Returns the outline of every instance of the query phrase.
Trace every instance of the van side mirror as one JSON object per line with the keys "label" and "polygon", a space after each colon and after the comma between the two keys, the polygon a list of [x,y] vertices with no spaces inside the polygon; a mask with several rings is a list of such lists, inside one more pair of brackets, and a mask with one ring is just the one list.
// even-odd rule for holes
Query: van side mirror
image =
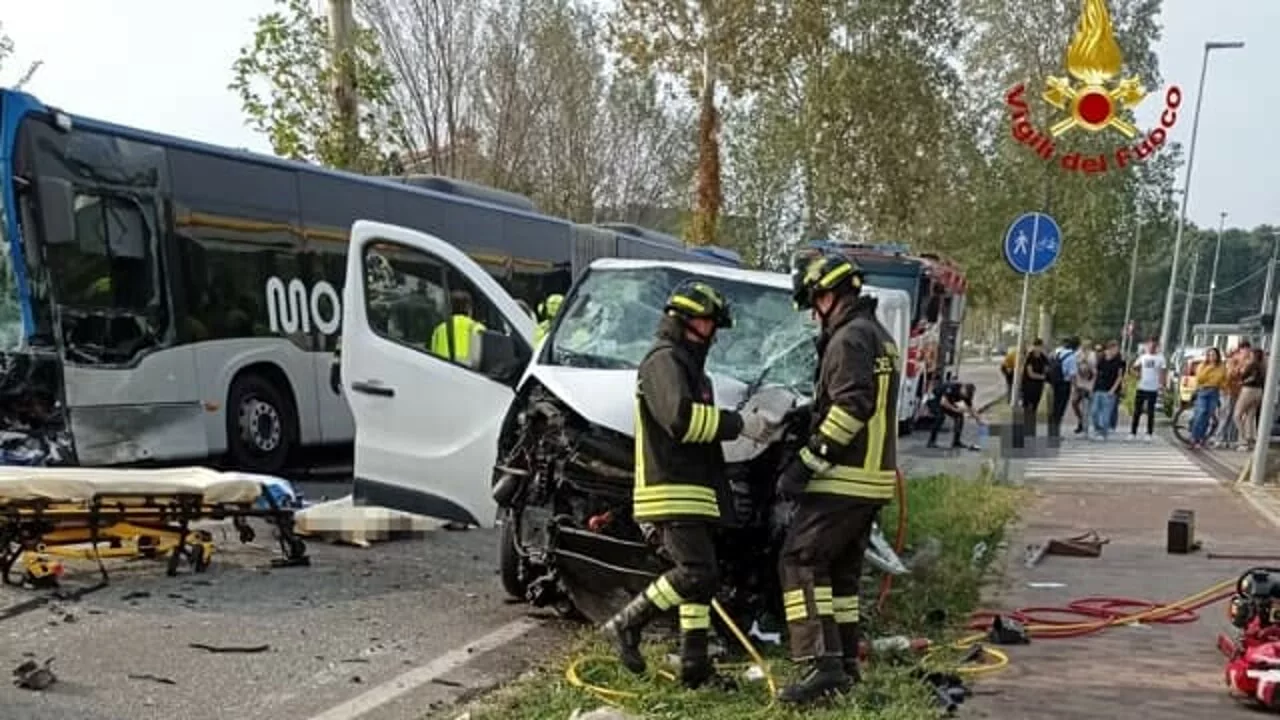
{"label": "van side mirror", "polygon": [[493,380],[513,386],[523,371],[528,359],[515,338],[495,331],[485,330],[480,333],[481,350],[479,368],[482,373]]}
{"label": "van side mirror", "polygon": [[49,245],[63,245],[73,243],[76,237],[76,227],[74,205],[74,193],[70,182],[59,177],[41,176],[38,182],[38,204],[40,211],[40,221],[44,242]]}

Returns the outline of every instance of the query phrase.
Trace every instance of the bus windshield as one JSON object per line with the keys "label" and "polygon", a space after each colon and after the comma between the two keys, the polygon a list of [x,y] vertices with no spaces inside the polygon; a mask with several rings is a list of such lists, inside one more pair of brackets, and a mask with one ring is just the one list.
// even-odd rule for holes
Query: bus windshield
{"label": "bus windshield", "polygon": [[21,347],[23,339],[23,329],[19,301],[17,284],[11,257],[7,228],[7,216],[3,202],[3,194],[0,194],[0,352],[16,350]]}
{"label": "bus windshield", "polygon": [[24,124],[24,130],[34,135],[41,201],[52,207],[67,208],[64,223],[36,222],[52,299],[56,303],[64,350],[70,361],[91,364],[125,364],[160,343],[167,329],[167,304],[161,286],[157,251],[160,222],[156,193],[162,172],[163,153],[157,149],[120,138],[77,130],[62,132],[34,120]]}
{"label": "bus windshield", "polygon": [[[635,369],[648,351],[670,290],[692,275],[669,267],[611,270],[589,270],[549,341],[553,344],[550,360],[553,364],[604,369]],[[707,277],[701,278],[721,291],[730,302],[734,327],[717,333],[705,370],[747,383],[758,382],[767,373],[767,381],[807,393],[812,387],[816,361],[811,342],[818,330],[807,314],[795,310],[789,289]]]}

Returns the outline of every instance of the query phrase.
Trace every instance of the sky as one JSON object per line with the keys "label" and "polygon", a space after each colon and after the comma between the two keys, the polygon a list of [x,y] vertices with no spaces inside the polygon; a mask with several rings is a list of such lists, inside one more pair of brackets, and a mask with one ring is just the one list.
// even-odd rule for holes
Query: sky
{"label": "sky", "polygon": [[[26,89],[44,101],[73,113],[218,144],[269,152],[267,140],[244,125],[237,98],[228,88],[231,63],[252,32],[255,18],[274,7],[272,0],[110,0],[40,0],[36,2],[8,2],[0,17],[17,47],[17,61],[41,59],[44,63]],[[1188,144],[1204,41],[1246,41],[1244,49],[1214,51],[1210,56],[1187,214],[1198,226],[1217,227],[1220,212],[1227,212],[1227,227],[1251,228],[1261,224],[1280,224],[1280,183],[1274,170],[1280,163],[1280,135],[1274,123],[1280,116],[1280,89],[1274,81],[1274,68],[1280,68],[1280,0],[1164,0],[1163,35],[1157,47],[1165,84],[1178,84],[1185,93],[1183,108],[1171,140]],[[1142,126],[1151,127],[1161,110],[1163,92],[1153,92],[1137,113]]]}

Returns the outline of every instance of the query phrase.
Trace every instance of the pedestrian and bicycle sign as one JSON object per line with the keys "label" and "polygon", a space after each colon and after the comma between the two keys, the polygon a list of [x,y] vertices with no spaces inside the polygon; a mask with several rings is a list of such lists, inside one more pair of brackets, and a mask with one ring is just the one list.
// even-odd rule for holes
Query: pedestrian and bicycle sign
{"label": "pedestrian and bicycle sign", "polygon": [[[1006,231],[1003,244],[1004,255],[1010,267],[1024,277],[1019,317],[1017,341],[1019,350],[1011,389],[1010,402],[1016,407],[1020,395],[1024,358],[1023,354],[1025,329],[1031,276],[1041,274],[1053,267],[1060,255],[1062,238],[1059,226],[1051,216],[1038,212],[1027,212],[1016,218]],[[1023,422],[1022,413],[1014,412],[1015,424]]]}
{"label": "pedestrian and bicycle sign", "polygon": [[1038,212],[1028,212],[1020,216],[1009,226],[1004,239],[1004,252],[1006,260],[1012,269],[1021,274],[1032,275],[1043,273],[1052,267],[1057,261],[1061,253],[1061,233],[1057,222],[1049,215]]}

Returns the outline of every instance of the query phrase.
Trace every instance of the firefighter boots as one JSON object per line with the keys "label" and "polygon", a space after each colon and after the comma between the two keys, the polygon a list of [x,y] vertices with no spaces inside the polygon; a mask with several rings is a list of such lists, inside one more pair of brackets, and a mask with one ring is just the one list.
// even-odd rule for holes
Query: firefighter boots
{"label": "firefighter boots", "polygon": [[624,666],[633,673],[640,674],[646,670],[646,662],[640,650],[642,629],[661,611],[643,593],[636,597],[603,626],[602,631],[614,645]]}
{"label": "firefighter boots", "polygon": [[682,685],[689,689],[695,689],[707,685],[727,690],[733,689],[735,685],[733,680],[717,673],[711,660],[708,649],[709,639],[708,630],[688,630],[681,633],[680,678]]}
{"label": "firefighter boots", "polygon": [[796,683],[779,691],[778,700],[784,703],[796,705],[808,704],[834,694],[846,692],[852,688],[853,683],[843,668],[842,657],[824,657],[813,661],[808,672]]}
{"label": "firefighter boots", "polygon": [[842,623],[838,625],[843,657],[843,669],[853,683],[859,683],[861,679],[859,657],[861,638],[861,629],[859,623]]}

